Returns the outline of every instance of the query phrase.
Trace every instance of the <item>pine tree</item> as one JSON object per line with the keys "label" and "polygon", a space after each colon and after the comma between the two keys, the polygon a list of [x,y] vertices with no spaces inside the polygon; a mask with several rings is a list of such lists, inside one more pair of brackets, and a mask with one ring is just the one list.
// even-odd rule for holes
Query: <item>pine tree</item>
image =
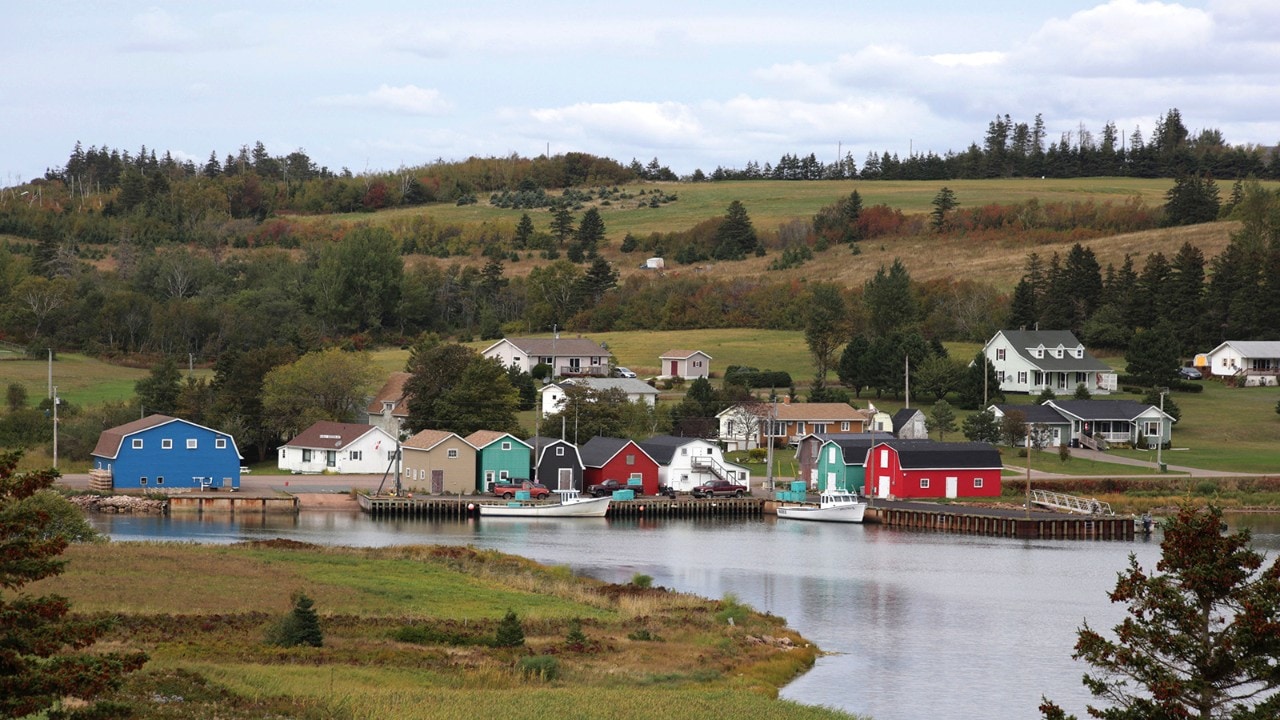
{"label": "pine tree", "polygon": [[525,637],[523,627],[514,611],[509,609],[500,622],[495,632],[494,647],[519,647],[525,645]]}
{"label": "pine tree", "polygon": [[734,200],[729,205],[724,219],[716,230],[713,256],[717,259],[743,259],[748,254],[762,249],[744,205],[739,200]]}
{"label": "pine tree", "polygon": [[513,248],[521,250],[528,248],[535,231],[532,220],[528,214],[523,213],[518,223],[513,240]]}
{"label": "pine tree", "polygon": [[946,433],[956,431],[956,417],[953,409],[946,400],[938,400],[933,406],[926,419],[926,424],[929,432],[937,432],[939,442],[944,440]]}
{"label": "pine tree", "polygon": [[943,186],[935,196],[931,202],[934,209],[931,213],[931,224],[934,230],[938,232],[942,231],[946,222],[947,214],[952,210],[959,205],[954,192],[950,188]]}

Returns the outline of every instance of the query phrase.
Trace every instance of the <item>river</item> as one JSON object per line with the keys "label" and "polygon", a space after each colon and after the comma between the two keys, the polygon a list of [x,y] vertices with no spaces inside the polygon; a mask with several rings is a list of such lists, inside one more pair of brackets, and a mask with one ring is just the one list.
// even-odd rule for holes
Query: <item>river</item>
{"label": "river", "polygon": [[[896,530],[873,525],[834,525],[768,520],[693,520],[491,519],[482,521],[372,520],[356,512],[304,511],[297,517],[212,518],[92,516],[94,525],[117,540],[180,540],[210,543],[281,537],[321,544],[380,546],[403,544],[466,544],[518,554],[611,582],[627,582],[637,573],[651,575],[656,584],[717,599],[730,592],[754,607],[786,618],[789,625],[827,651],[813,669],[783,689],[782,696],[799,702],[839,708],[883,720],[998,718],[1035,718],[1042,694],[1082,717],[1089,698],[1079,679],[1087,667],[1070,659],[1076,631],[1085,618],[1096,629],[1109,630],[1122,616],[1124,608],[1111,605],[1106,596],[1131,551],[1148,571],[1159,560],[1159,537],[1131,542],[1031,541]],[[1229,518],[1231,525],[1252,527],[1255,546],[1272,554],[1280,548],[1280,516],[1242,515]]]}

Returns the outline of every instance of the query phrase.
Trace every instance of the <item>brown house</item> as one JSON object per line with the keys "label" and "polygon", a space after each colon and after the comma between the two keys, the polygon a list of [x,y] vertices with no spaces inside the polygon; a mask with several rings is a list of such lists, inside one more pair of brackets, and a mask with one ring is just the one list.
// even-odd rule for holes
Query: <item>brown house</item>
{"label": "brown house", "polygon": [[403,485],[410,487],[422,488],[433,494],[472,494],[476,492],[476,469],[477,457],[476,448],[455,433],[436,430],[423,430],[402,443]]}

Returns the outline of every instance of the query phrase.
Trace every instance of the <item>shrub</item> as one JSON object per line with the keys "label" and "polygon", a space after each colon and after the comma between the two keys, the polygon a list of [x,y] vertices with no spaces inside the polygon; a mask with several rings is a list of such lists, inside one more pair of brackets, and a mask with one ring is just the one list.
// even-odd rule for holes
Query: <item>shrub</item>
{"label": "shrub", "polygon": [[653,578],[646,574],[636,573],[631,580],[631,584],[636,587],[643,588],[649,588],[652,586]]}
{"label": "shrub", "polygon": [[559,670],[558,661],[555,657],[547,656],[531,656],[520,658],[517,664],[518,670],[525,679],[537,679],[548,683],[558,678]]}
{"label": "shrub", "polygon": [[307,646],[316,647],[323,647],[323,638],[313,601],[303,593],[297,593],[293,596],[294,608],[290,613],[269,628],[266,640],[268,644],[283,647]]}
{"label": "shrub", "polygon": [[725,595],[720,604],[721,608],[715,615],[716,620],[721,623],[740,624],[746,620],[750,609],[748,606],[740,602],[735,594],[729,593]]}
{"label": "shrub", "polygon": [[509,609],[499,624],[495,633],[494,647],[518,647],[524,645],[525,639],[523,628],[516,614]]}
{"label": "shrub", "polygon": [[568,629],[565,640],[566,644],[570,649],[581,650],[586,647],[589,641],[582,629],[581,619],[576,617],[569,620]]}

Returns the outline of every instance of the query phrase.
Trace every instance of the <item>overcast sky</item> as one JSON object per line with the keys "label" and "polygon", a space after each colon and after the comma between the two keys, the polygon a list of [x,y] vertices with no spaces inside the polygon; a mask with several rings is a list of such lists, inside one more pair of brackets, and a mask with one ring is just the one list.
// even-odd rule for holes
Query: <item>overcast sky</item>
{"label": "overcast sky", "polygon": [[860,167],[867,152],[959,151],[981,138],[997,113],[1028,124],[1041,112],[1051,140],[1083,124],[1096,134],[1112,120],[1126,137],[1138,126],[1148,138],[1158,116],[1176,106],[1189,129],[1218,128],[1232,144],[1280,142],[1280,4],[1277,0],[1089,1],[809,0],[786,2],[651,0],[635,3],[532,1],[518,2],[238,1],[190,2],[6,1],[0,24],[0,185],[18,184],[64,164],[75,142],[135,151],[142,145],[202,163],[215,150],[220,158],[260,139],[274,156],[302,148],[319,164],[360,173],[464,157],[575,151],[646,163],[655,156],[678,173],[776,161],[783,153],[814,154],[826,162],[850,151]]}

